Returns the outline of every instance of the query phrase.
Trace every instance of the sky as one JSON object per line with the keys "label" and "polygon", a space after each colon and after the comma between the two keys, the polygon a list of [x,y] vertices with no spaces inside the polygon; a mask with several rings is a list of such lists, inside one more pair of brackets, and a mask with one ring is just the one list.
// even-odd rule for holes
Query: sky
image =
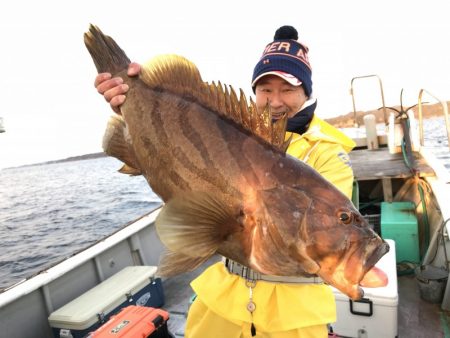
{"label": "sky", "polygon": [[[0,169],[102,151],[101,143],[107,120],[112,111],[102,96],[97,93],[93,85],[96,72],[93,62],[84,45],[83,36],[91,23],[96,25],[106,34],[114,38],[131,60],[142,63],[159,54],[175,53],[186,57],[197,65],[205,81],[219,81],[244,90],[249,96],[253,95],[250,85],[253,68],[261,55],[265,45],[272,41],[275,30],[282,25],[293,25],[299,32],[299,40],[310,48],[309,57],[313,72],[313,92],[318,101],[317,113],[322,119],[353,112],[352,98],[349,92],[352,78],[375,74],[382,80],[386,106],[399,105],[400,90],[404,88],[404,105],[416,104],[421,88],[442,100],[450,100],[450,5],[447,0],[411,0],[269,1],[265,0],[251,1],[181,1],[96,0],[92,1],[16,0],[3,2],[0,6],[0,64],[3,68],[0,77],[0,112],[6,131],[0,134]],[[357,110],[375,109],[382,106],[378,78],[354,80],[355,105]]]}

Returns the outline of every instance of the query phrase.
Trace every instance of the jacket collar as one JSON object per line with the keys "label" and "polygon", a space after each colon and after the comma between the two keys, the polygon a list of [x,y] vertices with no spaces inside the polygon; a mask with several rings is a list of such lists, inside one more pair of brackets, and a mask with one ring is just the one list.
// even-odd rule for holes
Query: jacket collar
{"label": "jacket collar", "polygon": [[339,130],[333,126],[314,115],[308,128],[305,132],[301,135],[295,133],[287,132],[286,135],[286,139],[292,135],[292,142],[296,142],[304,139],[309,142],[313,142],[317,141],[322,140],[332,143],[340,144],[348,154],[356,145],[354,141],[349,137]]}

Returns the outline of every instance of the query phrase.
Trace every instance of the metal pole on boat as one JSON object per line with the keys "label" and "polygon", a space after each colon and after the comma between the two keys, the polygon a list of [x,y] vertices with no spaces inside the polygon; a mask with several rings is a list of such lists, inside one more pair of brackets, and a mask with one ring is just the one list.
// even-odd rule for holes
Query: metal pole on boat
{"label": "metal pole on boat", "polygon": [[378,75],[372,74],[374,75],[370,75],[360,76],[352,78],[351,82],[351,86],[350,93],[352,97],[354,116],[354,126],[358,129],[359,125],[357,121],[356,111],[356,107],[354,93],[353,83],[356,79],[360,79],[374,77],[378,78],[379,83],[380,87],[382,103],[383,112],[383,116],[385,125],[386,127],[388,125],[388,121],[387,116],[385,104],[384,94],[383,87],[381,79]]}
{"label": "metal pole on boat", "polygon": [[424,89],[419,90],[418,104],[419,126],[420,142],[421,146],[424,146],[423,120],[422,103],[422,97],[424,92],[425,92],[436,100],[442,105],[443,109],[444,117],[446,125],[447,136],[449,151],[450,149],[450,124],[448,114],[448,110],[447,103],[439,99],[428,91]]}

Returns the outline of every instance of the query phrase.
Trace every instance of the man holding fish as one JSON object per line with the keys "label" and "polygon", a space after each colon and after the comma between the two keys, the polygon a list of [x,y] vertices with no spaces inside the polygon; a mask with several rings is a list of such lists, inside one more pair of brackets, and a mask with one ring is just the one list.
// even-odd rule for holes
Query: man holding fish
{"label": "man holding fish", "polygon": [[[360,276],[345,292],[354,299],[362,295],[359,286],[376,287],[386,283],[386,276],[381,272],[370,268],[388,249],[377,239],[377,247],[366,253],[361,245],[350,254],[331,256],[319,263],[309,260],[312,254],[298,251],[293,254],[301,261],[304,273],[291,276],[281,267],[287,262],[277,256],[277,249],[267,254],[279,266],[278,270],[272,269],[270,264],[264,264],[264,253],[250,250],[248,261],[254,269],[227,258],[205,270],[191,285],[197,296],[189,311],[185,332],[186,338],[205,337],[224,337],[228,338],[251,337],[289,338],[306,337],[327,337],[327,324],[336,321],[335,300],[331,289],[327,284],[345,284],[353,273],[351,264],[353,258],[356,266],[362,264],[354,258],[364,255],[363,264],[370,261],[370,267],[356,269],[354,274]],[[316,116],[314,112],[317,102],[312,95],[311,67],[308,58],[308,48],[297,41],[298,37],[297,31],[292,26],[283,26],[276,31],[274,41],[268,44],[254,69],[252,87],[255,94],[257,111],[270,112],[273,124],[287,116],[286,140],[290,142],[286,153],[304,162],[313,168],[347,197],[351,198],[353,178],[348,155],[355,143],[342,133]],[[110,104],[114,111],[120,115],[120,106],[124,104],[129,87],[121,78],[102,72],[95,78],[95,86]],[[332,247],[339,251],[338,244],[356,236],[349,233],[344,237],[334,236],[327,227],[314,241],[314,251]],[[363,222],[353,209],[345,209],[336,216],[342,227]],[[327,217],[320,215],[328,212],[326,204],[314,206],[320,216],[309,216],[316,223],[327,223]],[[128,76],[135,77],[141,72],[141,66],[132,62],[128,67]],[[283,199],[293,203],[300,195],[287,190]],[[291,219],[304,218],[306,223],[306,216],[294,211]],[[302,232],[305,237],[313,237],[313,232]],[[272,237],[285,240],[284,233]],[[328,273],[324,270],[328,263],[330,267]],[[305,206],[305,214],[309,213],[310,208]],[[272,229],[263,228],[264,234]],[[272,203],[278,203],[275,197]]]}

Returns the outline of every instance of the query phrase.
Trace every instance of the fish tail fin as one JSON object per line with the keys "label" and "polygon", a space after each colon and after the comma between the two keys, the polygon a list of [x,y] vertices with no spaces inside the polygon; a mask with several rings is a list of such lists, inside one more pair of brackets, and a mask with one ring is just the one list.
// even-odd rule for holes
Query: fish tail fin
{"label": "fish tail fin", "polygon": [[115,74],[127,68],[130,62],[129,59],[125,53],[111,37],[104,35],[100,29],[97,26],[90,24],[89,31],[84,34],[84,42],[96,66],[98,73],[108,72],[112,74]]}

